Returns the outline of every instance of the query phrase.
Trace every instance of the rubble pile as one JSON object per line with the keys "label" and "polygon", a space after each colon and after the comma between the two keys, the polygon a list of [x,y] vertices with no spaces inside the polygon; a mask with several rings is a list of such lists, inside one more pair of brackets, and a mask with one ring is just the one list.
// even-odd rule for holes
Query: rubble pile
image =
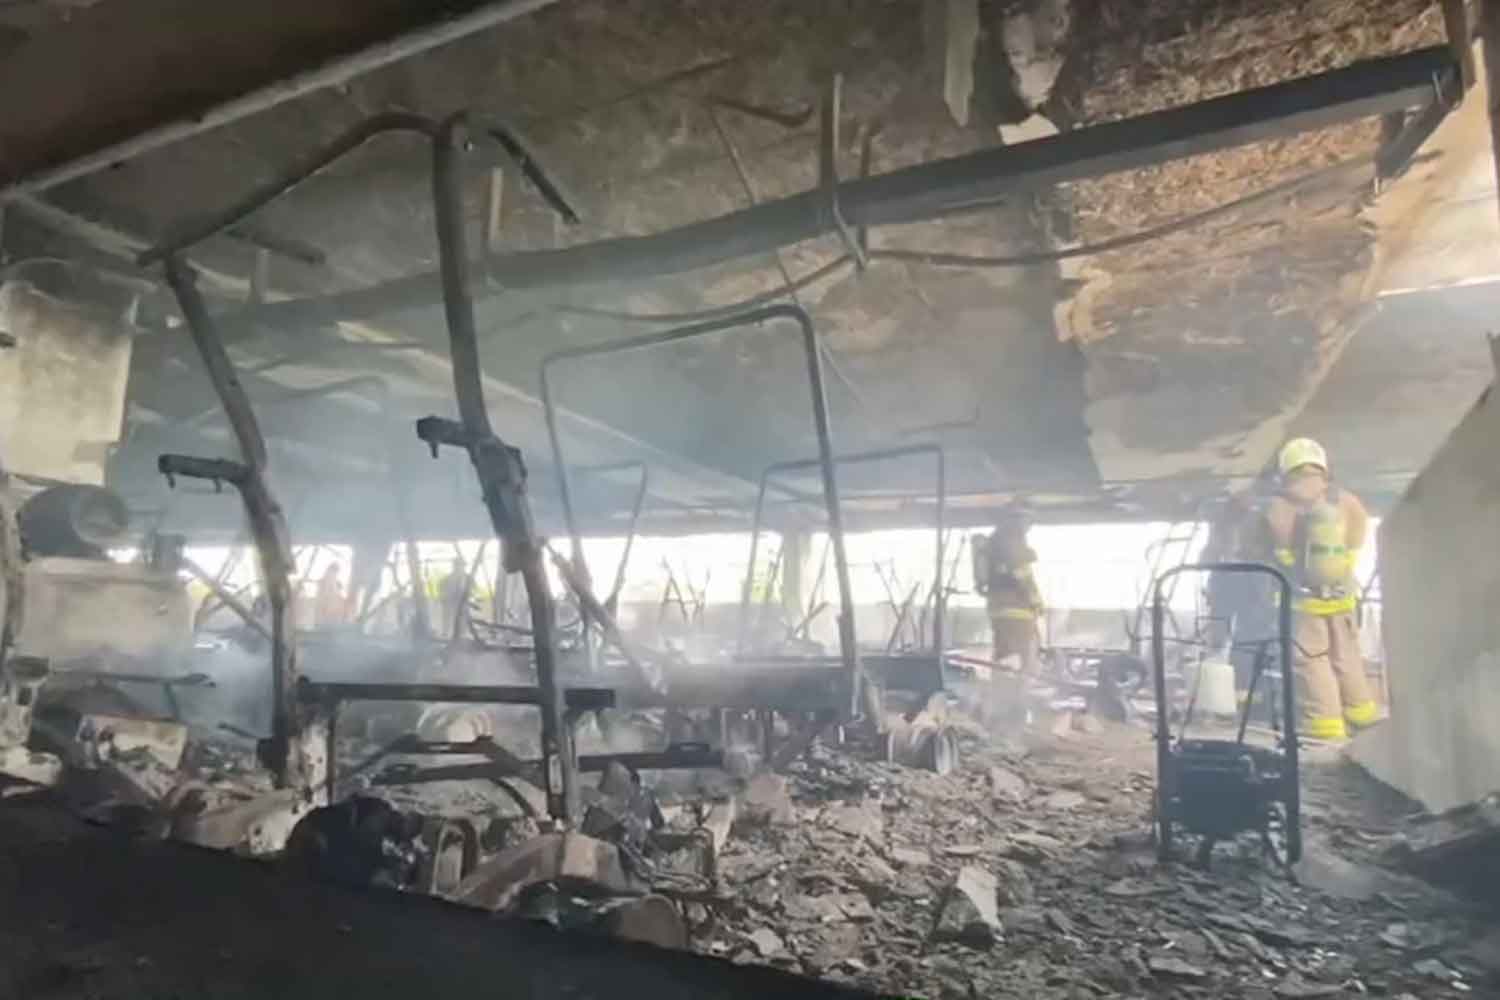
{"label": "rubble pile", "polygon": [[1416,999],[1484,994],[1495,987],[1475,916],[1456,901],[1379,863],[1398,836],[1393,826],[1374,823],[1336,791],[1350,778],[1333,764],[1309,765],[1308,858],[1290,874],[1263,858],[1255,841],[1219,848],[1211,869],[1158,864],[1147,830],[1153,783],[1150,740],[1139,728],[1111,727],[1102,732],[1045,738],[1028,750],[994,750],[969,733],[961,770],[947,776],[865,761],[819,745],[783,777],[763,776],[742,802],[719,860],[719,893],[687,908],[692,948],[736,961],[768,964],[891,994],[927,997],[1081,998],[1154,996],[1240,998],[1353,997],[1363,995]]}

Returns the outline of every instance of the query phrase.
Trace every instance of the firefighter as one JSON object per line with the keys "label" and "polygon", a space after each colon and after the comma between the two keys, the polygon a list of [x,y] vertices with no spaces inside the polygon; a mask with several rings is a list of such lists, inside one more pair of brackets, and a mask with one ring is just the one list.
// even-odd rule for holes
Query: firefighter
{"label": "firefighter", "polygon": [[1024,715],[1021,699],[1025,678],[1034,677],[1039,669],[1039,620],[1045,609],[1034,572],[1036,555],[1026,540],[1029,527],[1026,516],[1018,509],[1011,509],[996,525],[991,536],[975,536],[973,550],[973,573],[976,592],[985,595],[992,633],[993,655],[991,707],[996,720]]}
{"label": "firefighter", "polygon": [[1294,588],[1294,671],[1303,736],[1334,742],[1346,740],[1350,727],[1364,728],[1378,721],[1378,710],[1365,675],[1357,617],[1358,590],[1353,572],[1368,531],[1368,514],[1355,494],[1332,483],[1326,451],[1315,441],[1301,437],[1285,444],[1278,458],[1282,489],[1267,505],[1266,520],[1273,557],[1290,578]]}

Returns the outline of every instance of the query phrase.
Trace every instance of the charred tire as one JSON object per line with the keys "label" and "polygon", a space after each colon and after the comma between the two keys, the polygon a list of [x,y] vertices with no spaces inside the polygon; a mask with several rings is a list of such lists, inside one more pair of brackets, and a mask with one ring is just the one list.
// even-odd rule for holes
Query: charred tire
{"label": "charred tire", "polygon": [[947,775],[956,770],[959,764],[959,751],[957,741],[952,731],[944,726],[935,731],[928,743],[926,754],[928,759],[927,766],[937,775]]}

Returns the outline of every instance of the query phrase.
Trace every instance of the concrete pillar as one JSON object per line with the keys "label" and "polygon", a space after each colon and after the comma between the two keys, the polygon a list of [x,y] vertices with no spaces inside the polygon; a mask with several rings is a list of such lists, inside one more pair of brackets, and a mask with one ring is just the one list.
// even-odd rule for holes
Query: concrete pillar
{"label": "concrete pillar", "polygon": [[783,536],[781,554],[781,600],[783,612],[788,623],[794,625],[800,622],[805,613],[807,597],[805,590],[808,583],[806,573],[808,560],[809,536],[805,530],[787,531]]}

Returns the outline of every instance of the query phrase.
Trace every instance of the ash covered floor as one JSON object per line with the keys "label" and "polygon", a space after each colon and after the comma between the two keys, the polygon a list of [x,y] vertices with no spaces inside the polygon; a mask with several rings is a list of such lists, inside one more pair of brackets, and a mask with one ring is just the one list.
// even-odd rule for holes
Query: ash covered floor
{"label": "ash covered floor", "polygon": [[1158,865],[1145,833],[1153,783],[1151,741],[1139,727],[1038,735],[1022,747],[995,749],[969,733],[962,769],[949,776],[877,764],[820,745],[782,777],[761,775],[740,795],[736,824],[720,859],[720,886],[685,903],[694,955],[555,931],[416,896],[339,890],[300,882],[273,867],[170,844],[139,841],[76,821],[42,801],[9,800],[0,810],[0,996],[25,998],[410,996],[416,993],[538,997],[693,997],[886,995],[970,998],[1216,997],[1221,998],[1352,997],[1432,998],[1500,995],[1494,914],[1403,874],[1397,861],[1411,809],[1338,760],[1312,761],[1304,771],[1309,856],[1296,881],[1261,858],[1257,844],[1219,848],[1212,870]]}
{"label": "ash covered floor", "polygon": [[[1410,809],[1351,765],[1327,755],[1303,764],[1308,855],[1294,878],[1263,859],[1256,841],[1218,848],[1210,870],[1158,864],[1147,833],[1154,778],[1154,745],[1143,729],[1125,727],[1039,738],[1027,749],[995,750],[971,738],[962,769],[949,777],[860,761],[819,748],[791,768],[781,801],[773,784],[740,821],[721,861],[725,901],[696,911],[695,947],[743,962],[762,962],[891,993],[922,997],[1067,998],[1167,996],[1231,998],[1500,996],[1494,916],[1402,873],[1398,862]],[[977,907],[953,890],[957,883],[981,898]],[[987,915],[996,919],[992,934],[977,926]],[[993,890],[994,914],[978,913]]]}
{"label": "ash covered floor", "polygon": [[725,962],[602,937],[560,933],[546,925],[493,918],[486,912],[421,896],[349,891],[294,880],[273,866],[170,843],[132,840],[112,830],[85,825],[44,801],[9,800],[0,805],[0,997],[10,1000],[100,1000],[104,998],[210,1000],[453,997],[694,1000],[764,997],[858,997],[861,992],[813,982],[775,969],[742,969]]}

